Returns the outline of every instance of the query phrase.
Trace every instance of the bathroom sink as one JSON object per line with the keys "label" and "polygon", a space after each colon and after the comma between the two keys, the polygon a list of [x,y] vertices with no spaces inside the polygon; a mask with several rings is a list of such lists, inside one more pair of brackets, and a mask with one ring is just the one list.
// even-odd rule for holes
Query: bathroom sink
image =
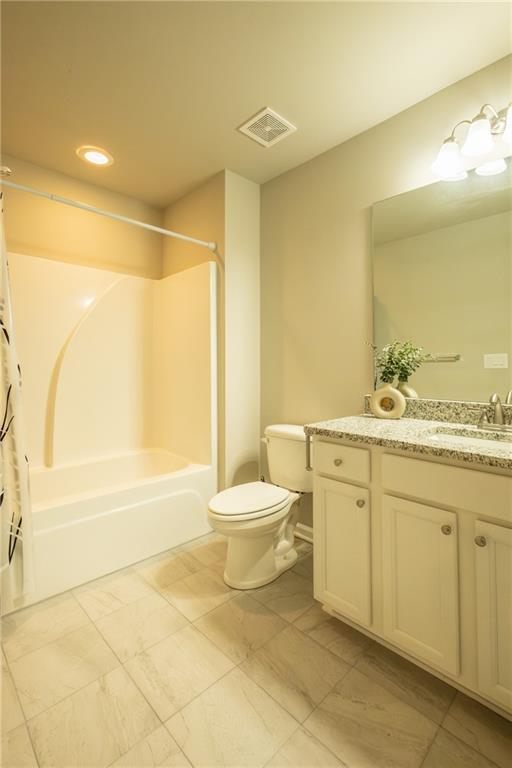
{"label": "bathroom sink", "polygon": [[507,444],[512,446],[512,432],[503,432],[499,430],[479,429],[478,427],[460,426],[448,426],[444,427],[440,426],[435,428],[431,433],[426,435],[425,439],[429,442],[445,446],[452,446],[456,443],[460,445],[480,447],[490,447],[490,444],[499,445]]}

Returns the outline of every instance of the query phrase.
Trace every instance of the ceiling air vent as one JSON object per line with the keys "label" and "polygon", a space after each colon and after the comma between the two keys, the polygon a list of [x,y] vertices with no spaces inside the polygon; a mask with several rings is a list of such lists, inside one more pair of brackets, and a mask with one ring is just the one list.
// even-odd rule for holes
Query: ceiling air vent
{"label": "ceiling air vent", "polygon": [[266,107],[252,117],[238,128],[239,131],[263,146],[268,147],[272,146],[283,139],[290,134],[297,130],[295,126],[268,107]]}

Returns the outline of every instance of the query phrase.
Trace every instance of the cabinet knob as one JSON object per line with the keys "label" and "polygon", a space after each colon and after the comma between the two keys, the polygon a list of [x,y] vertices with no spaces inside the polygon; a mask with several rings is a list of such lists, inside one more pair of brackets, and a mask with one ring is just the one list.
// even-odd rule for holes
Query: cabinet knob
{"label": "cabinet knob", "polygon": [[343,463],[343,459],[341,458],[338,458],[334,459],[334,464],[337,468],[338,467]]}
{"label": "cabinet knob", "polygon": [[444,535],[450,535],[452,532],[452,526],[446,524],[441,526],[441,530]]}
{"label": "cabinet knob", "polygon": [[362,508],[365,506],[365,502],[366,503],[364,499],[357,499],[356,503],[357,507]]}
{"label": "cabinet knob", "polygon": [[476,536],[474,540],[476,545],[480,547],[484,547],[487,545],[487,541],[485,537],[480,535]]}

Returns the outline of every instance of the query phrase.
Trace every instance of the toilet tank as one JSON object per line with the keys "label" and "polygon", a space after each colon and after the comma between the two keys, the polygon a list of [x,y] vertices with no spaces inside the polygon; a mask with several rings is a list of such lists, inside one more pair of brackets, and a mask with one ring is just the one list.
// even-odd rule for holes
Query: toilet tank
{"label": "toilet tank", "polygon": [[267,457],[271,483],[292,491],[301,492],[313,492],[313,473],[306,470],[306,437],[302,425],[277,424],[266,427],[265,432],[267,447]]}

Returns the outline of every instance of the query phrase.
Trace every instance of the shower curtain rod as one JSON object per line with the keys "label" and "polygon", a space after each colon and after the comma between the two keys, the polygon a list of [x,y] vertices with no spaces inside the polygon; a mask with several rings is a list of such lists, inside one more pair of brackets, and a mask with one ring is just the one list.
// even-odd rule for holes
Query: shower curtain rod
{"label": "shower curtain rod", "polygon": [[118,221],[136,226],[169,237],[178,239],[205,247],[218,259],[216,242],[208,242],[166,229],[128,217],[103,210],[82,202],[73,200],[59,195],[38,190],[31,187],[16,183],[2,177],[0,183],[6,186],[57,202],[87,211]]}

